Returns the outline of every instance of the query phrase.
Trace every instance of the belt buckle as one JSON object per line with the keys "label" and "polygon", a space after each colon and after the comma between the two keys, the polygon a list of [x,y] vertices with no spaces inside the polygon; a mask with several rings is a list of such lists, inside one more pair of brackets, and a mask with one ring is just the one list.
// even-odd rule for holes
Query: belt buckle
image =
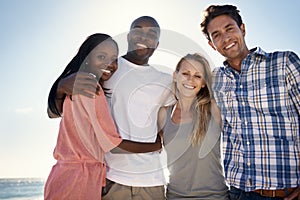
{"label": "belt buckle", "polygon": [[272,190],[272,197],[276,197],[276,190]]}
{"label": "belt buckle", "polygon": [[[270,196],[268,194],[264,194],[264,191],[266,190],[261,189],[260,192],[260,194],[261,196],[270,197]],[[272,196],[271,197],[277,197],[276,196],[276,190],[271,190],[272,192]],[[268,191],[266,191],[266,192],[267,192]]]}

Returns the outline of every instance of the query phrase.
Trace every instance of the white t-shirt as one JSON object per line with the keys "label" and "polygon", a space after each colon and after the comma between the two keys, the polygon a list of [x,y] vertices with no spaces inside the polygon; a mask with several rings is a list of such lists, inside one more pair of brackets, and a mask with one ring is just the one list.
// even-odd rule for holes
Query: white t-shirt
{"label": "white t-shirt", "polygon": [[[161,106],[166,106],[174,103],[174,97],[171,93],[172,75],[161,72],[151,66],[144,66],[136,65],[123,58],[119,58],[118,69],[110,79],[104,83],[104,88],[108,89],[107,92],[110,93],[107,97],[108,103],[111,109],[112,116],[117,126],[119,133],[123,139],[144,142],[154,142],[157,136],[157,119],[158,111]],[[108,167],[107,172],[107,178],[121,184],[131,186],[142,187],[164,185],[165,181],[159,153],[155,152],[134,154],[114,154],[109,152],[105,156],[106,162]]]}

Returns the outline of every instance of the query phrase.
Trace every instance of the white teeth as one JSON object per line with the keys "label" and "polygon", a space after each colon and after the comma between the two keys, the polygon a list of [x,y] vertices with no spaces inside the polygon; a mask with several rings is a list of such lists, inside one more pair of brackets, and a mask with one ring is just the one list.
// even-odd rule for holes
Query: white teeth
{"label": "white teeth", "polygon": [[231,44],[224,48],[227,49],[228,49],[235,45],[235,43],[233,43]]}
{"label": "white teeth", "polygon": [[102,69],[101,70],[102,72],[107,73],[111,73],[111,71],[110,70]]}
{"label": "white teeth", "polygon": [[137,44],[138,47],[146,48],[148,47],[144,44],[138,43]]}
{"label": "white teeth", "polygon": [[194,87],[189,85],[185,85],[185,83],[183,86],[189,89],[194,89]]}

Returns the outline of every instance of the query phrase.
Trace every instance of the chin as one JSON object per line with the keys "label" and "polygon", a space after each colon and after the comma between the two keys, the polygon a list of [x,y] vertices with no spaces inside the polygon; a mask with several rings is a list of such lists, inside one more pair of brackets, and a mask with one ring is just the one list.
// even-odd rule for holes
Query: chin
{"label": "chin", "polygon": [[110,76],[102,76],[101,79],[102,81],[106,81],[110,79],[111,78],[111,74]]}

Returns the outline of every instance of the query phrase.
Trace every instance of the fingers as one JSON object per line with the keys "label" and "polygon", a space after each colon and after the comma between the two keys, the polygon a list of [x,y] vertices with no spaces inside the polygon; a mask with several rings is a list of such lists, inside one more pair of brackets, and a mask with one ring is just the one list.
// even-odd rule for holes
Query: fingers
{"label": "fingers", "polygon": [[94,93],[88,92],[90,91],[78,90],[80,91],[75,91],[74,90],[73,95],[78,94],[85,96],[89,98],[93,98],[93,100],[96,96],[96,94]]}
{"label": "fingers", "polygon": [[89,97],[95,97],[97,93],[98,95],[99,93],[99,89],[97,89],[97,84],[96,86],[89,84],[87,84],[82,82],[80,83],[75,83],[73,89],[72,93],[73,95],[78,94],[79,94]]}
{"label": "fingers", "polygon": [[298,187],[293,193],[288,196],[289,197],[284,198],[284,200],[291,200],[295,199],[300,200],[300,187]]}
{"label": "fingers", "polygon": [[157,135],[155,143],[161,143],[161,139],[159,135]]}
{"label": "fingers", "polygon": [[65,93],[69,95],[81,94],[91,98],[95,98],[95,95],[99,94],[101,87],[98,82],[98,81],[93,74],[91,74],[83,72],[78,72],[68,76],[61,80],[60,85],[60,86],[64,92]]}

